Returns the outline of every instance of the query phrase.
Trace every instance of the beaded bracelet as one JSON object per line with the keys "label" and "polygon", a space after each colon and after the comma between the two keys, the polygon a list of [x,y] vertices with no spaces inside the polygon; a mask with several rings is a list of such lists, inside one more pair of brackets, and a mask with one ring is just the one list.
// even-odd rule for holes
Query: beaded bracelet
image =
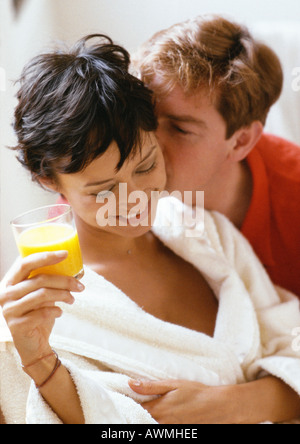
{"label": "beaded bracelet", "polygon": [[38,390],[45,386],[50,380],[54,375],[60,366],[61,366],[61,362],[59,358],[58,357],[57,353],[54,350],[54,353],[56,357],[56,362],[54,367],[51,373],[46,379],[44,382],[39,385],[38,386],[35,382],[35,385]]}

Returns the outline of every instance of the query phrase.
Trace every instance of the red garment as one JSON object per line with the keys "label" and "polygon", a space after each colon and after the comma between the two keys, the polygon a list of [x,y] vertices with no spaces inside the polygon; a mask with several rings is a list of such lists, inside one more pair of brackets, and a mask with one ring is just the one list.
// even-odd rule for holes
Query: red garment
{"label": "red garment", "polygon": [[274,136],[264,134],[259,142],[247,158],[248,164],[251,170],[254,184],[252,200],[241,230],[244,235],[249,241],[265,267],[273,282],[291,291],[300,297],[300,147],[292,143]]}

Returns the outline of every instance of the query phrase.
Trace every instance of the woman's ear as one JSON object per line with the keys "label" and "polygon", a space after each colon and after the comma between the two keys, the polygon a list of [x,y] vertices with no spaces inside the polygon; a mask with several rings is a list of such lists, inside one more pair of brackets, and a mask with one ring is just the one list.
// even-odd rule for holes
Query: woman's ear
{"label": "woman's ear", "polygon": [[51,178],[39,177],[37,180],[39,183],[45,190],[57,192],[59,193],[60,191],[58,184],[52,179]]}
{"label": "woman's ear", "polygon": [[236,162],[240,162],[244,160],[249,154],[258,142],[262,135],[264,129],[263,124],[259,121],[253,121],[250,126],[242,128],[236,132],[233,136],[233,148],[229,155],[229,160]]}

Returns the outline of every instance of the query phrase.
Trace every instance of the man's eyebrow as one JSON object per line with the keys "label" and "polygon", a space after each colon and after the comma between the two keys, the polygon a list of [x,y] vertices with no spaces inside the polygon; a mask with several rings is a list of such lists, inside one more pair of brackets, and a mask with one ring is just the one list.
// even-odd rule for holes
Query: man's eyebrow
{"label": "man's eyebrow", "polygon": [[163,117],[169,118],[167,119],[173,120],[178,122],[187,123],[191,123],[195,124],[204,128],[207,128],[207,125],[203,120],[195,118],[194,116],[188,115],[181,115],[171,114],[167,114]]}
{"label": "man's eyebrow", "polygon": [[[105,184],[111,182],[115,180],[115,178],[111,178],[103,181],[99,181],[85,184],[84,187],[87,188],[85,187],[97,186]],[[138,165],[139,165],[146,161],[152,154],[155,149],[157,149],[157,145],[153,145],[155,146],[152,146],[148,154],[140,161]]]}

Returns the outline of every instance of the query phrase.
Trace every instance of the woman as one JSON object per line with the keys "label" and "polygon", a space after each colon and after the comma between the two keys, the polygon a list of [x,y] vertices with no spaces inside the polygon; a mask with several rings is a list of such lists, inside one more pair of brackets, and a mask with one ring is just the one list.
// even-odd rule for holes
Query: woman
{"label": "woman", "polygon": [[[151,231],[151,220],[156,210],[155,196],[164,189],[166,178],[163,156],[153,133],[156,128],[150,93],[140,81],[128,74],[129,57],[127,52],[103,36],[91,36],[102,37],[103,42],[87,47],[88,37],[80,41],[73,50],[41,55],[30,62],[23,72],[15,116],[19,159],[41,185],[62,194],[73,207],[85,265],[85,275],[81,283],[70,277],[41,275],[28,279],[32,270],[61,261],[66,257],[65,251],[32,255],[17,262],[3,279],[0,301],[9,331],[2,323],[0,371],[1,381],[0,399],[6,422],[49,423],[180,423],[290,421],[300,416],[300,357],[292,348],[292,329],[300,324],[298,301],[291,295],[274,288],[248,244],[220,214],[205,214],[205,232],[197,222],[187,238],[184,226],[174,223],[177,215],[181,216],[185,209],[180,202],[172,199],[162,199],[154,227]],[[141,205],[133,205],[129,195],[141,191],[147,200]],[[115,212],[104,203],[106,196],[115,196]],[[120,192],[120,184],[126,184],[126,197]]]}

